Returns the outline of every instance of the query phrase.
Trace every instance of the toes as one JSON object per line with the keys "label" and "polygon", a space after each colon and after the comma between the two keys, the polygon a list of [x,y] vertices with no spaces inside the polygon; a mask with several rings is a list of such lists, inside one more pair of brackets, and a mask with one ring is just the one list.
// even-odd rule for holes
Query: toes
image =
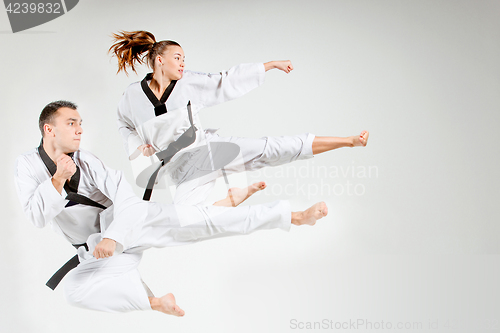
{"label": "toes", "polygon": [[364,145],[366,145],[369,137],[369,133],[368,131],[364,131],[363,137],[364,141]]}
{"label": "toes", "polygon": [[362,131],[359,137],[359,139],[360,143],[364,146],[366,146],[369,135],[369,132],[367,131]]}
{"label": "toes", "polygon": [[254,189],[255,191],[262,190],[267,186],[265,182],[260,182],[256,183],[252,184],[254,185],[249,186],[249,189]]}
{"label": "toes", "polygon": [[328,213],[328,208],[325,202],[320,202],[319,209],[320,207],[320,212],[323,217],[327,215]]}
{"label": "toes", "polygon": [[184,316],[185,312],[177,305],[176,305],[174,310],[177,316]]}

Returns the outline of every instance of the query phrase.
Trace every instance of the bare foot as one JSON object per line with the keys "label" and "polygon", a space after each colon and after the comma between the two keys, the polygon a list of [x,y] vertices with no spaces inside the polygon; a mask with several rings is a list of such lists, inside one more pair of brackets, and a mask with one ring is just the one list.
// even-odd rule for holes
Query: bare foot
{"label": "bare foot", "polygon": [[167,314],[182,317],[180,316],[184,316],[185,312],[176,304],[175,298],[173,294],[169,293],[160,298],[153,297],[149,297],[150,304],[152,309]]}
{"label": "bare foot", "polygon": [[360,135],[358,136],[352,136],[353,146],[363,146],[363,147],[367,145],[368,138],[369,136],[369,132],[367,131],[362,131]]}
{"label": "bare foot", "polygon": [[213,204],[217,206],[235,207],[237,206],[247,199],[256,192],[265,189],[267,185],[263,182],[257,182],[245,188],[232,188],[228,190],[228,196],[224,199]]}
{"label": "bare foot", "polygon": [[311,226],[315,224],[317,220],[318,220],[324,217],[328,214],[328,207],[324,202],[320,202],[315,204],[306,210],[301,212],[292,212],[292,224],[297,225],[302,225],[306,224]]}

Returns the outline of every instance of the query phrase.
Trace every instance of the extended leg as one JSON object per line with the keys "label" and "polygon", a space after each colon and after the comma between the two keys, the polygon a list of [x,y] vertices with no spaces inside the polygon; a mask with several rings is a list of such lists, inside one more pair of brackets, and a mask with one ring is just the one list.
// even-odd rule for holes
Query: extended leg
{"label": "extended leg", "polygon": [[[209,205],[188,206],[180,205],[165,205],[151,202],[148,207],[139,209],[147,209],[147,215],[144,222],[136,226],[130,233],[135,237],[124,245],[125,249],[139,248],[143,250],[150,247],[164,247],[188,244],[204,240],[235,235],[249,234],[258,230],[281,229],[288,231],[292,225],[313,224],[316,220],[325,216],[327,212],[326,204],[322,203],[314,205],[315,209],[292,213],[289,202],[285,200],[250,206],[224,207]],[[321,210],[320,214],[314,213]]]}
{"label": "extended leg", "polygon": [[[257,230],[280,228],[288,230],[291,225],[314,225],[317,220],[327,215],[328,209],[324,203],[318,203],[306,210],[292,213],[288,201],[278,201],[270,204],[234,208],[211,206],[184,206],[164,205],[152,202],[140,202],[127,208],[122,214],[126,214],[127,209],[139,209],[146,210],[147,214],[144,221],[134,226],[121,244],[125,251],[103,259],[88,258],[65,277],[65,297],[71,305],[94,310],[109,312],[126,312],[136,310],[155,310],[182,317],[185,313],[176,303],[175,298],[171,293],[156,299],[143,283],[137,269],[144,250],[150,247],[166,247],[193,243],[198,241],[233,235],[249,234]],[[87,253],[92,253],[94,245],[90,245]],[[112,223],[119,223],[119,217]]]}

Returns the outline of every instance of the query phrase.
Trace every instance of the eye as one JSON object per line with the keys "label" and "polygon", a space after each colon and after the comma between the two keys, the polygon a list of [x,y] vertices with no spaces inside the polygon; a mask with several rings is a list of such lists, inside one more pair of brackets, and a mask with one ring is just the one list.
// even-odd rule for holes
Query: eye
{"label": "eye", "polygon": [[72,125],[75,123],[71,122],[69,124],[70,126],[74,126]]}

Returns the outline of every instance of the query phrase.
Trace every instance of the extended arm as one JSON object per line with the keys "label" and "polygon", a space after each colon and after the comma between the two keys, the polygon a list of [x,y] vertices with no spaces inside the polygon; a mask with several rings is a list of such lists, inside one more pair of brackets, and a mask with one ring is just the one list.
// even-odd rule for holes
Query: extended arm
{"label": "extended arm", "polygon": [[290,60],[287,60],[283,61],[272,61],[265,63],[264,64],[265,70],[266,72],[272,69],[278,69],[284,71],[285,73],[289,73],[293,70],[293,66]]}
{"label": "extended arm", "polygon": [[264,63],[241,64],[233,67],[227,71],[223,71],[219,73],[206,74],[196,73],[194,74],[192,83],[195,89],[194,94],[198,93],[197,89],[201,89],[202,98],[201,102],[206,107],[212,106],[218,104],[237,98],[260,86],[264,81],[266,71],[273,69],[278,69],[288,73],[294,68],[288,59],[287,61],[272,61]]}

